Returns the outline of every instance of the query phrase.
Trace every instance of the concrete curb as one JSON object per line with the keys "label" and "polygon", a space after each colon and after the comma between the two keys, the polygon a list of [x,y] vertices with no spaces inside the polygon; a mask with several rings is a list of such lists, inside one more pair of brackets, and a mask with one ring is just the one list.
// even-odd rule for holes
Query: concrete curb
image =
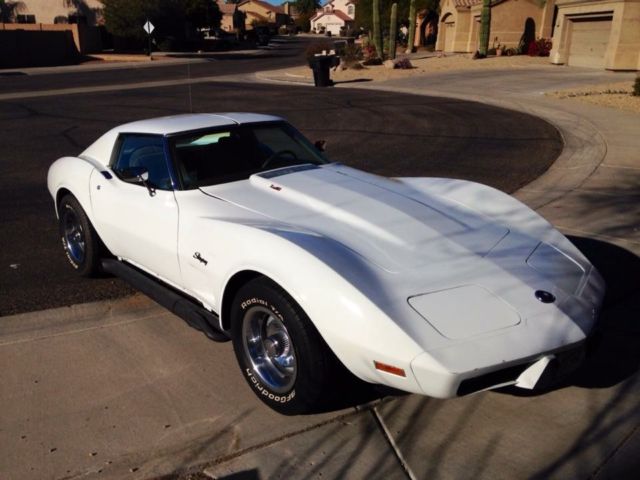
{"label": "concrete curb", "polygon": [[274,76],[269,74],[271,72],[256,72],[254,77],[258,80],[263,82],[283,84],[295,84],[307,86],[313,86],[314,84],[313,80],[308,79],[304,77],[300,77],[295,75],[289,74],[285,71],[280,75]]}

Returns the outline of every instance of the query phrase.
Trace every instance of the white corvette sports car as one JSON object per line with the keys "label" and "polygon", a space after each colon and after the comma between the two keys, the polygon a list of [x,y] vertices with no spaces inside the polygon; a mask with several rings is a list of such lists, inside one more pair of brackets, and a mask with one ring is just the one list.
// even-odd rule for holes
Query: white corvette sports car
{"label": "white corvette sports car", "polygon": [[73,268],[87,277],[101,269],[120,276],[216,340],[231,340],[243,375],[260,400],[286,415],[312,411],[328,397],[336,368],[344,367],[364,381],[443,399],[507,385],[532,388],[579,365],[586,339],[594,327],[604,294],[604,281],[592,265],[567,239],[540,216],[510,196],[489,187],[465,181],[440,178],[384,178],[328,161],[321,151],[281,118],[243,113],[181,115],[134,122],[110,130],[77,157],[64,157],[51,164],[47,185],[54,200],[64,249]]}

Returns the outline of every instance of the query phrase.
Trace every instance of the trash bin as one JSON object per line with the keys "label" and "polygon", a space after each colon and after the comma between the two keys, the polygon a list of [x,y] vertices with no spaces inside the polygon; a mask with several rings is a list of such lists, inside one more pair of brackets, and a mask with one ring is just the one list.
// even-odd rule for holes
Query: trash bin
{"label": "trash bin", "polygon": [[330,78],[330,68],[337,65],[336,61],[340,62],[336,55],[315,55],[311,61],[311,66],[313,73],[315,87],[326,87],[334,85]]}

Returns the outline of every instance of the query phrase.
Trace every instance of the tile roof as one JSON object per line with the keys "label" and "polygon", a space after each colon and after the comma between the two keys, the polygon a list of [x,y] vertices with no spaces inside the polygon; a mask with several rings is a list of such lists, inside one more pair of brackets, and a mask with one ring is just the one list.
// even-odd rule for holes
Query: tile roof
{"label": "tile roof", "polygon": [[346,14],[340,10],[333,10],[333,12],[332,13],[339,18],[346,22],[353,21],[353,19]]}
{"label": "tile roof", "polygon": [[454,3],[456,7],[469,7],[473,6],[482,2],[482,0],[454,0]]}
{"label": "tile roof", "polygon": [[316,15],[310,18],[310,21],[314,21],[326,15],[334,15],[346,22],[351,22],[355,20],[353,19],[340,10],[334,10],[330,12],[318,11]]}
{"label": "tile roof", "polygon": [[252,2],[256,4],[261,6],[267,10],[276,13],[284,13],[284,10],[282,6],[277,5],[273,5],[265,1],[261,0],[247,0],[243,2],[240,3],[243,4],[250,3]]}
{"label": "tile roof", "polygon": [[232,14],[235,10],[236,4],[226,3],[222,0],[218,0],[217,3],[220,10],[222,14]]}

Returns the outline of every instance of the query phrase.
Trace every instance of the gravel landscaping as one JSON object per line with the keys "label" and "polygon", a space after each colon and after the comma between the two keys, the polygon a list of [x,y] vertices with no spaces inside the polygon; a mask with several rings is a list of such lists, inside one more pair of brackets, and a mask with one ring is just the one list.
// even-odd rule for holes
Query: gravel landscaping
{"label": "gravel landscaping", "polygon": [[[367,66],[360,69],[349,69],[343,70],[339,68],[335,71],[331,70],[331,77],[335,82],[354,81],[383,81],[434,72],[439,72],[459,70],[482,70],[537,67],[555,68],[549,62],[548,57],[510,56],[490,57],[473,61],[470,54],[452,54],[440,57],[433,54],[426,54],[422,56],[414,54],[411,60],[413,68],[407,69],[388,69],[384,65],[374,66]],[[312,72],[308,67],[304,66],[286,70],[288,76],[302,78],[312,79]]]}
{"label": "gravel landscaping", "polygon": [[[421,75],[451,71],[478,70],[496,70],[533,68],[537,69],[546,68],[552,70],[564,67],[550,64],[548,57],[531,57],[526,55],[493,57],[476,60],[472,59],[470,54],[452,54],[441,56],[425,53],[423,57],[418,54],[411,55],[412,69],[390,69],[383,65],[363,67],[359,69],[343,69],[339,66],[335,71],[331,69],[331,77],[334,82],[382,81],[398,79]],[[602,106],[640,113],[640,97],[631,96],[633,81],[601,84],[549,92],[545,95],[563,99],[583,101]],[[305,66],[301,66],[277,72],[282,75],[295,79],[312,81],[312,70]],[[264,72],[267,74],[276,72]]]}
{"label": "gravel landscaping", "polygon": [[553,92],[548,92],[547,95],[562,99],[577,100],[597,105],[640,113],[640,96],[631,96],[633,82],[617,82],[562,90]]}

